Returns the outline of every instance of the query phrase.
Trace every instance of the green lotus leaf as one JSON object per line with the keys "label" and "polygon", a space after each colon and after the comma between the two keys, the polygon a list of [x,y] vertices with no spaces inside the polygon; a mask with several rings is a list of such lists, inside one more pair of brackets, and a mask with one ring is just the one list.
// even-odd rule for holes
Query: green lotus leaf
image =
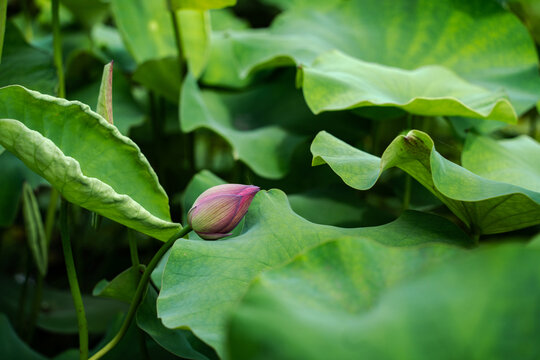
{"label": "green lotus leaf", "polygon": [[104,279],[97,283],[92,292],[92,295],[98,297],[109,298],[125,302],[129,304],[132,301],[142,274],[145,269],[145,265],[140,265],[137,267],[131,267],[123,271],[110,281]]}
{"label": "green lotus leaf", "polygon": [[334,199],[330,197],[318,197],[314,194],[308,193],[306,194],[297,194],[289,195],[288,198],[292,209],[298,214],[309,221],[320,224],[339,226],[345,226],[351,223],[357,223],[366,215],[367,210],[374,210],[363,206],[357,206]]}
{"label": "green lotus leaf", "polygon": [[539,249],[540,249],[540,233],[537,234],[537,235],[532,238],[528,244],[528,246],[533,247]]}
{"label": "green lotus leaf", "polygon": [[302,70],[304,96],[309,107],[316,114],[323,111],[348,109],[365,106],[395,106],[414,114],[429,116],[445,115],[464,116],[504,121],[512,123],[517,122],[517,117],[511,103],[500,93],[494,93],[464,80],[445,67],[432,65],[418,68],[414,70],[405,70],[362,61],[339,52],[334,51],[322,55],[311,65]]}
{"label": "green lotus leaf", "polygon": [[[537,358],[540,354],[536,339],[540,336],[539,310],[540,288],[531,285],[540,282],[539,251],[518,246],[504,246],[476,252],[465,256],[451,256],[457,251],[436,243],[406,248],[394,248],[359,239],[340,239],[315,248],[283,267],[265,272],[255,280],[232,318],[229,335],[229,359],[396,359],[405,357],[412,359],[455,359],[456,354],[479,359]],[[481,340],[471,341],[476,335],[482,333]]]}
{"label": "green lotus leaf", "polygon": [[[177,59],[178,51],[175,41],[173,23],[165,1],[139,0],[114,0],[111,4],[116,23],[128,49],[139,65],[152,60],[158,63],[161,59],[173,57]],[[209,15],[207,11],[188,9],[176,10],[182,42],[183,55],[187,61],[190,71],[197,77],[201,74],[208,61],[211,32]],[[176,61],[174,71],[180,74],[180,64]]]}
{"label": "green lotus leaf", "polygon": [[194,10],[186,10],[178,11],[178,20],[181,28],[182,46],[188,63],[189,71],[197,78],[201,75],[207,63],[209,57],[211,34],[210,15],[208,11]]}
{"label": "green lotus leaf", "polygon": [[83,24],[88,28],[92,28],[93,25],[101,23],[106,19],[109,13],[109,2],[101,0],[61,0],[62,5],[66,7],[76,18],[79,21]]}
{"label": "green lotus leaf", "polygon": [[239,30],[249,28],[249,23],[246,19],[237,17],[231,9],[216,9],[216,10],[210,10],[211,28],[213,31],[234,30]]}
{"label": "green lotus leaf", "polygon": [[177,356],[188,359],[201,360],[216,359],[217,357],[214,351],[200,340],[193,335],[190,331],[181,329],[169,329],[165,327],[157,316],[156,308],[157,292],[151,287],[149,287],[143,300],[137,311],[136,317],[137,325],[156,341],[161,346]]}
{"label": "green lotus leaf", "polygon": [[97,24],[92,27],[90,38],[94,46],[94,50],[105,62],[113,58],[115,67],[130,73],[135,69],[136,65],[135,61],[127,49],[117,28],[103,24]]}
{"label": "green lotus leaf", "polygon": [[254,172],[263,177],[274,179],[283,177],[288,170],[289,162],[296,145],[301,141],[302,137],[292,134],[277,126],[268,126],[245,131],[237,130],[232,123],[231,114],[219,96],[216,92],[199,90],[196,80],[189,73],[185,79],[181,95],[180,119],[182,131],[190,132],[200,128],[207,128],[217,133],[228,141],[233,149],[233,156],[247,164]]}
{"label": "green lotus leaf", "polygon": [[241,77],[236,70],[236,59],[232,42],[228,40],[229,30],[242,30],[250,27],[248,22],[235,16],[229,9],[210,10],[211,30],[210,36],[211,38],[206,66],[201,78],[202,82],[207,85],[215,85],[223,87],[238,88],[244,87],[250,83],[253,78],[249,76],[245,77]]}
{"label": "green lotus leaf", "polygon": [[52,55],[42,50],[27,44],[23,36],[20,31],[12,22],[7,22],[5,32],[4,47],[0,67],[0,86],[5,86],[14,84],[18,84],[44,93],[53,94],[57,85],[56,71],[54,67]]}
{"label": "green lotus leaf", "polygon": [[202,82],[207,85],[213,85],[232,88],[240,88],[244,87],[250,83],[253,78],[249,76],[241,77],[236,69],[236,59],[234,54],[232,42],[229,40],[227,32],[219,31],[221,32],[213,32],[211,39],[211,45],[209,50],[208,59],[205,70],[201,78]]}
{"label": "green lotus leaf", "polygon": [[[435,3],[428,0],[386,0],[342,1],[334,0],[311,2],[294,1],[286,5],[286,10],[276,18],[270,28],[228,32],[228,40],[234,50],[235,61],[221,65],[230,67],[233,63],[238,75],[245,76],[259,68],[294,65],[309,68],[318,56],[330,50],[338,50],[359,60],[405,70],[413,70],[419,67],[436,65],[445,67],[467,81],[493,91],[505,90],[518,114],[523,113],[538,101],[540,86],[535,46],[526,28],[515,15],[505,10],[498,3],[479,0],[446,0]],[[409,91],[408,98],[415,98],[421,95],[414,92],[417,88]],[[388,86],[400,88],[399,84],[389,82]],[[306,87],[305,92],[309,93],[313,89]],[[209,68],[220,65],[209,63]],[[212,61],[219,61],[220,57],[214,57]]]}
{"label": "green lotus leaf", "polygon": [[[391,143],[380,158],[357,149],[323,131],[319,133],[312,143],[313,165],[328,164],[337,175],[341,177],[346,184],[356,189],[367,190],[374,185],[383,171],[392,167],[397,167],[405,171],[435,195],[476,234],[490,234],[504,232],[522,228],[540,223],[540,193],[537,187],[533,189],[522,186],[526,183],[539,182],[540,174],[537,163],[534,167],[523,167],[522,162],[515,164],[513,168],[521,168],[517,174],[532,174],[532,179],[515,182],[507,181],[499,176],[494,180],[474,173],[443,158],[435,149],[433,141],[427,134],[417,130],[412,130],[406,136],[400,135]],[[499,169],[516,157],[525,154],[521,152],[516,153],[502,151],[495,157],[484,157],[485,163],[478,166],[494,169]],[[539,145],[535,144],[533,153],[528,155],[532,160],[540,156]],[[472,158],[477,155],[468,154],[466,158]],[[530,148],[524,147],[525,153]],[[463,164],[471,163],[470,159]],[[472,153],[477,153],[473,148]]]}
{"label": "green lotus leaf", "polygon": [[[50,287],[46,283],[43,288],[43,298],[42,302],[43,306],[39,312],[36,325],[39,328],[48,332],[60,334],[78,334],[77,317],[71,294],[69,290],[60,290]],[[89,333],[94,334],[100,334],[106,331],[112,320],[125,313],[128,309],[128,305],[115,300],[98,298],[90,296],[82,295],[85,306],[88,322]],[[0,284],[2,287],[4,296],[0,300],[0,312],[4,313],[9,316],[12,322],[16,322],[18,309],[22,306],[20,296],[23,287],[23,283],[19,282],[13,278],[9,278],[4,276],[0,276]],[[26,297],[24,304],[26,311],[30,311],[32,304],[32,297]],[[31,283],[28,290],[31,295],[35,290],[35,283]]]}
{"label": "green lotus leaf", "polygon": [[31,169],[43,177],[64,196],[67,200],[141,232],[165,241],[181,228],[179,224],[171,222],[167,195],[159,183],[156,175],[139,149],[130,139],[121,135],[116,128],[85,105],[76,101],[69,101],[45,95],[17,86],[0,88],[0,144],[20,159]]}
{"label": "green lotus leaf", "polygon": [[170,56],[157,59],[151,59],[139,64],[133,75],[133,80],[141,84],[150,90],[172,102],[177,104],[179,96],[181,83],[178,60],[176,56]]}
{"label": "green lotus leaf", "polygon": [[456,225],[440,217],[418,212],[405,212],[398,220],[382,226],[363,228],[341,228],[314,224],[295,214],[290,208],[285,194],[278,190],[260,191],[254,199],[246,216],[244,229],[241,235],[222,241],[181,240],[176,243],[171,250],[163,275],[161,291],[157,302],[158,314],[164,325],[170,328],[189,328],[198,337],[216,349],[218,355],[224,356],[225,327],[228,317],[247,290],[251,281],[264,270],[283,264],[309,248],[329,240],[347,236],[354,236],[366,239],[373,239],[383,244],[397,246],[407,246],[430,242],[436,242],[460,245],[467,245],[471,242]]}
{"label": "green lotus leaf", "polygon": [[463,167],[485,178],[495,181],[505,182],[531,190],[540,193],[540,144],[531,138],[523,135],[512,139],[495,140],[485,136],[478,136],[473,134],[469,134],[464,147],[461,160]]}
{"label": "green lotus leaf", "polygon": [[111,9],[117,26],[123,39],[125,45],[136,61],[139,64],[152,59],[158,59],[177,55],[171,18],[166,5],[166,1],[140,0],[111,0]]}
{"label": "green lotus leaf", "polygon": [[16,332],[11,325],[6,315],[0,312],[0,351],[4,357],[8,358],[26,360],[44,360],[47,358],[36,352],[31,348],[22,340],[18,336]]}

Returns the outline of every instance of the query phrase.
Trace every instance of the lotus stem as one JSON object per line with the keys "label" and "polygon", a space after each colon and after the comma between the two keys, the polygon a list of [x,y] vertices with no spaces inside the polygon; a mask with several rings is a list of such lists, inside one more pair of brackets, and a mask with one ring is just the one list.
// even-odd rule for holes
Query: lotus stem
{"label": "lotus stem", "polygon": [[136,269],[138,268],[140,263],[138,255],[137,242],[132,229],[128,229],[128,237],[130,253],[132,265],[133,268]]}
{"label": "lotus stem", "polygon": [[407,210],[409,208],[411,195],[411,177],[409,174],[405,174],[405,184],[403,200],[403,211]]}
{"label": "lotus stem", "polygon": [[84,306],[78,282],[71,244],[70,238],[68,212],[68,202],[63,198],[61,202],[60,219],[60,225],[62,245],[66,266],[69,284],[76,311],[79,334],[79,340],[80,360],[86,360],[88,357],[88,329]]}
{"label": "lotus stem", "polygon": [[181,81],[185,73],[185,65],[183,49],[182,45],[181,30],[179,26],[177,14],[173,8],[171,0],[167,0],[167,3],[173,26],[174,35],[175,37],[175,41],[178,53],[178,62],[180,79]]}
{"label": "lotus stem", "polygon": [[52,233],[54,225],[56,218],[56,210],[59,194],[57,190],[52,186],[51,189],[45,222],[45,235],[47,242],[47,246],[49,246],[52,238]]}
{"label": "lotus stem", "polygon": [[153,271],[167,251],[172,247],[176,240],[184,236],[191,231],[191,226],[187,225],[173,236],[164,244],[161,247],[153,257],[144,272],[140,280],[126,317],[121,327],[115,336],[102,348],[92,356],[89,360],[95,360],[99,359],[117,345],[126,333],[134,317],[145,292],[151,275]]}
{"label": "lotus stem", "polygon": [[63,65],[62,54],[62,49],[60,28],[59,15],[59,0],[52,0],[52,15],[53,37],[54,64],[55,64],[57,70],[58,84],[58,91],[57,93],[58,97],[65,98],[65,81]]}

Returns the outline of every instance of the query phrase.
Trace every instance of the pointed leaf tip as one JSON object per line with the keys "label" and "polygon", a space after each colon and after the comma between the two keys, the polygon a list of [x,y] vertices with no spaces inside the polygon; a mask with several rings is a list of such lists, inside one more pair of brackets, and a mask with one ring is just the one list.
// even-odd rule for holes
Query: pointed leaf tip
{"label": "pointed leaf tip", "polygon": [[104,66],[101,84],[98,97],[96,112],[107,120],[111,124],[113,124],[113,105],[112,101],[113,71],[113,61],[112,61]]}

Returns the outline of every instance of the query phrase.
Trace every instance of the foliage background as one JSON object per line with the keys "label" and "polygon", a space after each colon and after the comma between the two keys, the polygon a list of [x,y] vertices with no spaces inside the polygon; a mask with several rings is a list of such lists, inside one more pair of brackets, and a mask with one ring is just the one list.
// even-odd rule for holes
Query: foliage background
{"label": "foliage background", "polygon": [[[91,348],[97,350],[118,329],[137,278],[130,269],[129,236],[137,239],[141,263],[146,263],[162,243],[178,229],[195,198],[207,187],[225,182],[255,184],[266,190],[257,195],[248,215],[232,237],[218,242],[203,242],[194,234],[176,243],[157,271],[128,335],[106,358],[312,358],[452,358],[456,356],[479,358],[538,358],[539,311],[538,225],[540,221],[540,155],[538,117],[540,79],[538,71],[539,5],[533,0],[485,1],[301,1],[170,1],[142,0],[62,0],[60,9],[66,97],[89,106],[57,99],[59,84],[53,52],[51,2],[46,0],[8,1],[0,74],[0,157],[0,231],[1,241],[0,354],[7,358],[77,358],[77,325],[63,262],[57,226],[45,253],[33,240],[41,233],[35,226],[51,207],[51,184],[74,205],[70,213],[75,260],[88,316]],[[102,68],[113,59],[111,117],[99,109],[98,95],[105,93]],[[35,195],[37,211],[24,211]],[[93,225],[94,213],[102,214],[100,226]],[[39,277],[46,272],[41,295]]]}

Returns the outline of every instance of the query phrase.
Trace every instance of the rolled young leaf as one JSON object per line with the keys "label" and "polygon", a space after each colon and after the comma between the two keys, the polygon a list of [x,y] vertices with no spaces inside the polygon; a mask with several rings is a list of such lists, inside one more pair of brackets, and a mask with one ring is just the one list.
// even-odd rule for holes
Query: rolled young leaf
{"label": "rolled young leaf", "polygon": [[50,182],[67,200],[141,232],[165,241],[179,230],[180,224],[171,222],[167,196],[157,179],[157,176],[140,150],[130,139],[120,134],[117,129],[100,116],[92,111],[88,106],[76,101],[69,101],[41,94],[19,86],[11,86],[0,89],[0,144],[19,158],[30,168]]}
{"label": "rolled young leaf", "polygon": [[32,188],[26,181],[23,185],[23,215],[25,224],[25,228],[29,246],[33,257],[39,272],[43,277],[47,273],[48,257],[48,246],[42,219],[37,201]]}
{"label": "rolled young leaf", "polygon": [[113,105],[112,98],[113,94],[112,90],[113,82],[113,61],[105,65],[103,71],[102,79],[97,102],[96,112],[104,118],[111,124],[113,124]]}

